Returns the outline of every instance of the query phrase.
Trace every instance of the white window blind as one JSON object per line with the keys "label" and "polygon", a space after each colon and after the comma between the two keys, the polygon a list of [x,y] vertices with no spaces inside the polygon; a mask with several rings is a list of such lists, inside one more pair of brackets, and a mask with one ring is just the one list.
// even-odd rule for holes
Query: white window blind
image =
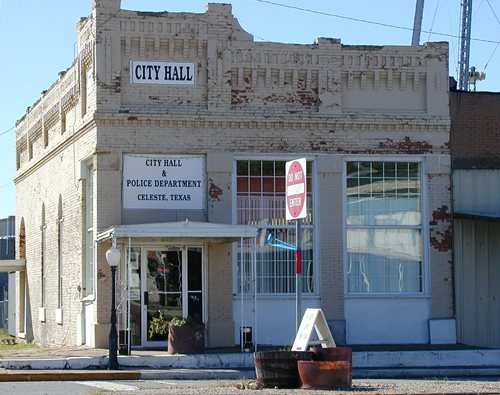
{"label": "white window blind", "polygon": [[347,190],[347,268],[348,292],[355,293],[417,293],[423,291],[422,216],[421,177],[421,164],[416,162],[383,162],[357,161],[347,163]]}

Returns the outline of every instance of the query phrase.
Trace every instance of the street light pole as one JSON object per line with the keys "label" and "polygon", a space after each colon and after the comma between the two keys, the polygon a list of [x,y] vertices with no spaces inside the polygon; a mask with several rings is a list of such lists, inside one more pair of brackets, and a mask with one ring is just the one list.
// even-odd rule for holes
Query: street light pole
{"label": "street light pole", "polygon": [[113,244],[111,248],[106,251],[106,260],[111,268],[112,278],[111,313],[110,323],[111,323],[109,338],[109,347],[108,370],[114,370],[119,369],[118,356],[117,358],[118,341],[118,337],[116,325],[117,321],[116,316],[116,307],[115,296],[116,282],[115,277],[116,273],[116,269],[120,262],[121,255],[119,250],[115,244],[115,240],[113,240]]}

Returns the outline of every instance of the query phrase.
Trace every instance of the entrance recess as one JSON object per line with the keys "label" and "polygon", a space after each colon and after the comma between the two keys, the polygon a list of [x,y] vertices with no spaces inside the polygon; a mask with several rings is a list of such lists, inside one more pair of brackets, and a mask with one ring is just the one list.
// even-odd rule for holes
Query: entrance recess
{"label": "entrance recess", "polygon": [[[257,237],[257,228],[247,225],[237,225],[190,221],[186,221],[140,224],[116,225],[98,233],[96,238],[98,243],[113,239],[123,246],[126,266],[120,272],[123,293],[121,307],[120,333],[125,340],[130,334],[130,344],[132,348],[147,347],[166,347],[166,338],[150,338],[148,332],[148,323],[161,310],[168,318],[174,315],[191,316],[196,320],[204,322],[207,318],[205,314],[204,299],[206,282],[204,264],[204,246],[210,243],[229,243]],[[181,243],[182,239],[190,240],[191,246],[167,244],[160,247],[158,239],[165,240],[172,239],[172,243]],[[168,268],[177,274],[177,280],[169,282]],[[149,281],[151,288],[148,288],[148,274],[152,277]]]}
{"label": "entrance recess", "polygon": [[148,328],[153,317],[158,316],[160,312],[169,319],[173,317],[185,317],[190,316],[198,322],[203,322],[203,256],[201,247],[170,247],[162,249],[148,249],[144,251],[144,263],[141,268],[142,290],[141,300],[142,310],[142,346],[165,346],[168,335],[156,335],[150,336]]}

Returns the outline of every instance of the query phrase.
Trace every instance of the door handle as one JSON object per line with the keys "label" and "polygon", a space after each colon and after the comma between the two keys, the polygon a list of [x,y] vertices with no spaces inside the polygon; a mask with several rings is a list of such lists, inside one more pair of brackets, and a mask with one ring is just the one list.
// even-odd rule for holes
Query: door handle
{"label": "door handle", "polygon": [[146,305],[148,305],[148,301],[149,297],[147,296],[149,296],[147,291],[144,291],[144,305],[148,306]]}

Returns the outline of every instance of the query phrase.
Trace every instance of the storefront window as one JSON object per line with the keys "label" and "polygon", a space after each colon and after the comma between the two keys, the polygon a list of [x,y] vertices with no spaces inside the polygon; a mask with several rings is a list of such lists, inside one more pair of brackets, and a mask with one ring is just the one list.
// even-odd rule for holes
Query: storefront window
{"label": "storefront window", "polygon": [[421,179],[421,164],[416,162],[381,162],[358,161],[347,163],[347,280],[348,293],[414,293],[423,292],[422,216]]}
{"label": "storefront window", "polygon": [[[252,278],[256,276],[257,293],[267,294],[287,294],[295,292],[295,252],[291,246],[295,246],[295,222],[285,220],[285,161],[243,160],[238,160],[236,164],[237,168],[237,223],[253,225],[260,228],[261,235],[255,246],[254,240],[246,240],[238,249],[238,265],[237,292],[241,292],[242,285],[244,292],[250,292],[253,283]],[[313,209],[311,168],[313,162],[307,162],[307,217],[303,219],[302,231],[303,293],[314,293],[313,270],[313,222],[312,215]],[[254,269],[252,261],[257,265]]]}

